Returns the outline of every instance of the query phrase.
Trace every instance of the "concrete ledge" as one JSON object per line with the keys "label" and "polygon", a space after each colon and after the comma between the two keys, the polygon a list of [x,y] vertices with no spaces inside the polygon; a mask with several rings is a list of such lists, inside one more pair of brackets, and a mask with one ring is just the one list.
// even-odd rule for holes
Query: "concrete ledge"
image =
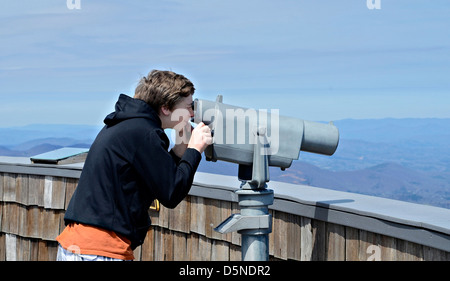
{"label": "concrete ledge", "polygon": [[[428,246],[450,252],[450,209],[441,208],[376,197],[337,191],[322,188],[278,182],[269,182],[268,186],[275,191],[274,204],[268,208],[275,210],[351,227],[385,235]],[[238,189],[240,184],[236,177],[209,174],[197,172],[190,194],[215,199],[237,202],[237,195],[233,192]]]}

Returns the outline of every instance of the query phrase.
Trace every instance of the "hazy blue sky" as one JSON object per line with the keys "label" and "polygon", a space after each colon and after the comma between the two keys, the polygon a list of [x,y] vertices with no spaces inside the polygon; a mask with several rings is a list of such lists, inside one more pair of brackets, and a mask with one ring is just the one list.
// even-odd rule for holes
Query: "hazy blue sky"
{"label": "hazy blue sky", "polygon": [[450,0],[381,0],[381,9],[368,10],[365,0],[330,0],[324,1],[302,0],[279,1],[271,0],[229,0],[155,1],[80,0],[81,9],[68,9],[66,0],[0,0],[0,127],[42,123],[100,124],[107,113],[111,112],[120,92],[132,95],[138,80],[152,69],[168,69],[185,75],[193,81],[197,89],[195,97],[213,100],[218,93],[224,95],[224,102],[248,107],[280,109],[281,114],[312,120],[337,120],[346,118],[425,117],[450,118]]}

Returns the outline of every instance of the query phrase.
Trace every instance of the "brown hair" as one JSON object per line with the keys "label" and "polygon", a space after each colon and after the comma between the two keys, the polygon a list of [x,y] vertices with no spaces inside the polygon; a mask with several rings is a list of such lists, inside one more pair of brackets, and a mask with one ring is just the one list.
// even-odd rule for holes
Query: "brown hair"
{"label": "brown hair", "polygon": [[194,94],[195,89],[193,83],[188,79],[182,75],[169,71],[152,70],[147,76],[142,78],[136,88],[134,98],[143,100],[159,113],[160,107],[166,106],[169,110],[173,110],[174,106],[184,97],[187,97]]}

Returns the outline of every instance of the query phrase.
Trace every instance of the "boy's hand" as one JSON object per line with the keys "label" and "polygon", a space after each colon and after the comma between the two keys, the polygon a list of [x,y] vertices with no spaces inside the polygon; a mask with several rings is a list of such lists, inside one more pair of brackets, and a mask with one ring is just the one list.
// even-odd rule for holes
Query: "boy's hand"
{"label": "boy's hand", "polygon": [[202,122],[201,122],[193,129],[191,133],[191,137],[188,144],[188,148],[193,148],[200,152],[201,153],[205,150],[208,145],[212,144],[213,139],[211,135],[211,131],[209,127],[207,126]]}

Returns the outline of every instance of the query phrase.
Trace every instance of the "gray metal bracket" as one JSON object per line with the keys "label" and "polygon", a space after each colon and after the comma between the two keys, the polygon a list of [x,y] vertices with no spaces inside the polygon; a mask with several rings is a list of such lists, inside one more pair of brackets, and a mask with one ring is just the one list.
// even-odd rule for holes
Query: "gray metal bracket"
{"label": "gray metal bracket", "polygon": [[236,231],[245,230],[267,230],[270,234],[272,226],[272,219],[270,214],[266,215],[256,216],[243,216],[239,214],[233,214],[216,227],[214,230],[222,234]]}

